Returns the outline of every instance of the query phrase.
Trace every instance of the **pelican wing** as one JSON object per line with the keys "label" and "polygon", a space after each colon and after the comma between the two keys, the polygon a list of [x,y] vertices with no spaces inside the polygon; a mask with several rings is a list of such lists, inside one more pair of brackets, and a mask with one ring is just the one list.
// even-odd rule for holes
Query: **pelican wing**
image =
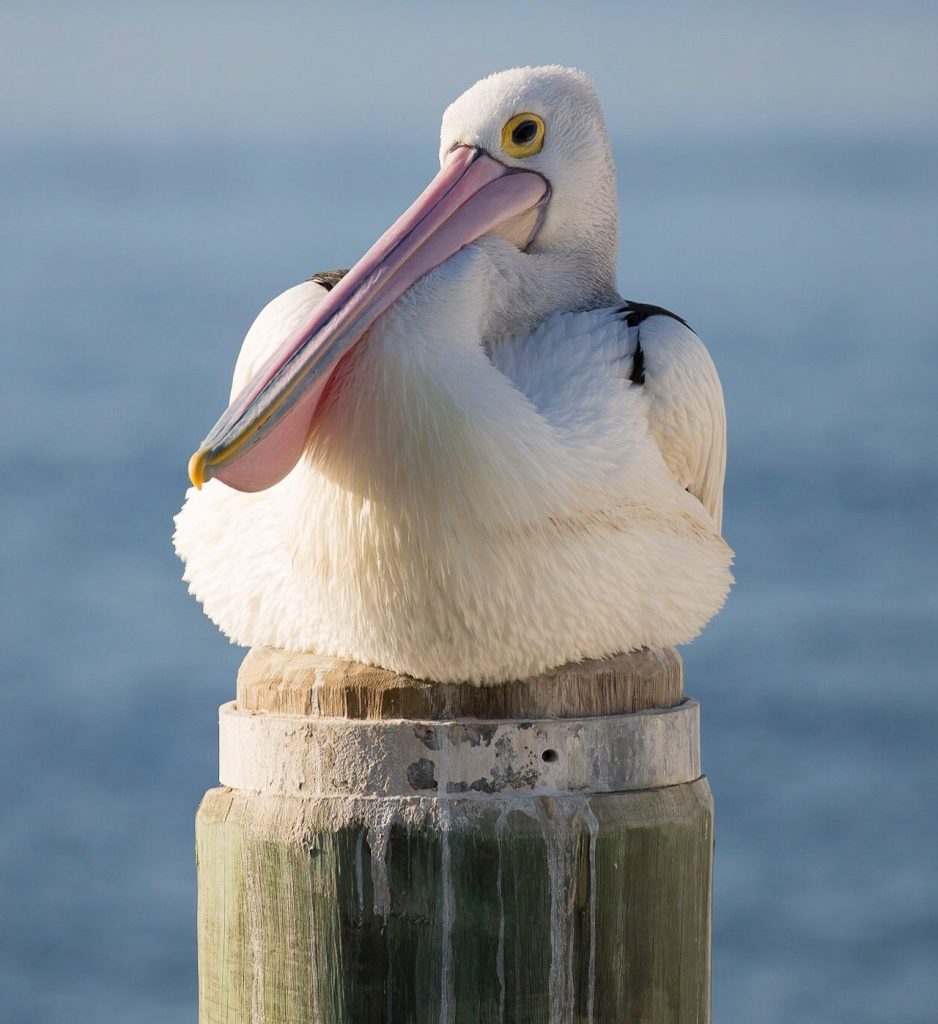
{"label": "pelican wing", "polygon": [[345,270],[331,270],[318,273],[308,280],[289,289],[270,301],[256,318],[245,338],[234,370],[231,392],[232,399],[246,386],[267,358],[288,336],[296,331],[309,317],[310,312],[346,272]]}
{"label": "pelican wing", "polygon": [[642,387],[648,399],[648,425],[668,468],[678,482],[701,501],[719,529],[722,523],[723,491],[726,461],[726,417],[722,390],[716,369],[706,348],[697,336],[681,318],[657,306],[628,302],[622,307],[622,317],[628,328],[628,375],[633,384]]}

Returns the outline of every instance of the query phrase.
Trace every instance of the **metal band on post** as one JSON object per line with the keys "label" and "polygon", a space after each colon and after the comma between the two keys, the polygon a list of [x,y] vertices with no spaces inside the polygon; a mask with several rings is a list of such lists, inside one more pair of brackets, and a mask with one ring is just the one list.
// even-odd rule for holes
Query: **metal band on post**
{"label": "metal band on post", "polygon": [[693,782],[700,777],[699,704],[689,699],[674,707],[613,716],[522,721],[369,721],[239,712],[234,701],[220,707],[220,783],[245,792],[312,797],[349,796],[433,796],[438,798],[517,792],[526,795],[629,792]]}

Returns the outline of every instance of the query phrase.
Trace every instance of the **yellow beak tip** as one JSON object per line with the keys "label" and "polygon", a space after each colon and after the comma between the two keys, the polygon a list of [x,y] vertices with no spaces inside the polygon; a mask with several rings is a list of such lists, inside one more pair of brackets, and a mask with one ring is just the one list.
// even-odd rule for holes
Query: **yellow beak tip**
{"label": "yellow beak tip", "polygon": [[188,474],[193,485],[200,491],[206,478],[206,470],[209,453],[208,449],[201,448],[191,456],[188,465]]}

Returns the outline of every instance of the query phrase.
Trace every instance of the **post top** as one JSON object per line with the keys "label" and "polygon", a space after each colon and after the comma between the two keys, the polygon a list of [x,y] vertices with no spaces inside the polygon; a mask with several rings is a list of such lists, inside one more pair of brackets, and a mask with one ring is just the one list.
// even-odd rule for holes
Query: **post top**
{"label": "post top", "polygon": [[419,680],[372,666],[311,653],[298,653],[262,647],[249,650],[237,677],[237,706],[240,711],[269,712],[322,718],[447,720],[467,718],[493,720],[504,719],[575,718],[620,714],[679,705],[683,698],[683,668],[680,654],[672,647],[621,654],[607,659],[568,664],[530,678],[483,687],[468,683],[444,684]]}

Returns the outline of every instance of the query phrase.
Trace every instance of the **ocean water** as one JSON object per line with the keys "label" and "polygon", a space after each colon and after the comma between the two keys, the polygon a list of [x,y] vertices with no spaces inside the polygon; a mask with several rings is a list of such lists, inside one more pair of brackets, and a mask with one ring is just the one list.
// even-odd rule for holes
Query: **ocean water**
{"label": "ocean water", "polygon": [[[185,1022],[196,1017],[194,808],[216,777],[216,706],[231,697],[241,652],[226,643],[186,594],[169,540],[190,452],[225,405],[230,371],[247,325],[269,297],[317,270],[351,263],[433,175],[438,108],[481,71],[544,56],[585,65],[608,93],[623,218],[619,281],[626,297],[664,304],[688,318],[711,348],[724,382],[730,426],[725,533],[737,552],[737,585],[725,610],[685,652],[688,691],[703,703],[704,764],[718,803],[714,922],[714,1020],[723,1024],[927,1024],[938,1019],[938,692],[938,529],[938,287],[938,140],[926,113],[937,75],[923,57],[936,22],[924,5],[795,8],[781,20],[722,6],[708,21],[688,7],[641,8],[636,23],[602,4],[565,29],[568,49],[551,42],[550,5],[515,61],[506,42],[471,28],[472,58],[444,50],[469,22],[434,21],[418,61],[399,60],[414,43],[407,24],[368,8],[329,21],[329,33],[359,43],[326,61],[322,27],[302,6],[167,8],[162,14],[106,5],[93,14],[53,4],[0,9],[13,29],[3,43],[11,86],[0,101],[0,221],[5,225],[0,287],[3,642],[0,774],[6,782],[0,841],[0,1017],[5,1021]],[[364,67],[390,82],[387,95],[369,93]],[[776,41],[788,49],[778,68],[763,61]],[[589,33],[619,19],[590,52]],[[320,66],[300,65],[305,41]],[[671,77],[651,74],[670,60]]]}

